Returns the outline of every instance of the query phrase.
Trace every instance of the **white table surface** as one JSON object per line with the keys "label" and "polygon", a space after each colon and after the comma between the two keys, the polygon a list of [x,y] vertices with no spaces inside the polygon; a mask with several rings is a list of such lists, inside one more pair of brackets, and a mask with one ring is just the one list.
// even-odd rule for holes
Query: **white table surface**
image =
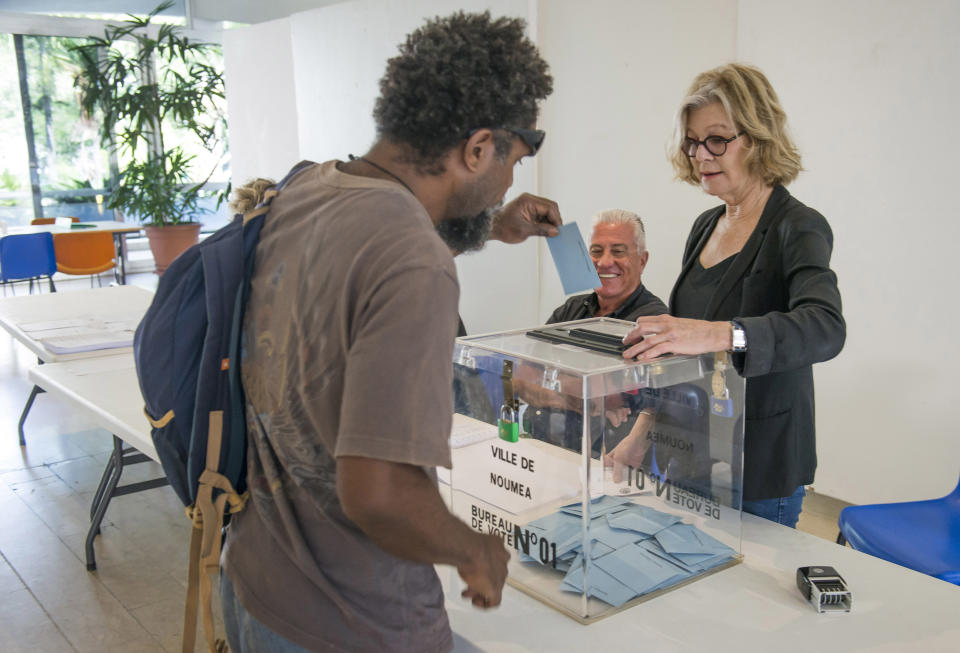
{"label": "white table surface", "polygon": [[75,228],[53,224],[17,226],[8,228],[8,235],[32,234],[36,233],[67,234],[75,234],[105,232],[116,234],[141,232],[142,227],[121,222],[114,221],[83,222],[89,227]]}
{"label": "white table surface", "polygon": [[149,425],[143,411],[144,403],[140,392],[132,354],[129,349],[124,353],[99,357],[40,365],[27,371],[29,379],[52,395],[77,407],[91,417],[98,426],[107,430],[155,461],[159,461],[155,448],[150,437]]}
{"label": "white table surface", "polygon": [[19,325],[35,322],[60,320],[88,316],[104,319],[140,319],[147,310],[153,297],[152,291],[136,286],[122,285],[87,290],[4,297],[0,299],[0,324],[16,339],[32,351],[45,363],[96,357],[112,354],[133,351],[130,347],[111,350],[99,350],[66,354],[55,354],[22,330]]}

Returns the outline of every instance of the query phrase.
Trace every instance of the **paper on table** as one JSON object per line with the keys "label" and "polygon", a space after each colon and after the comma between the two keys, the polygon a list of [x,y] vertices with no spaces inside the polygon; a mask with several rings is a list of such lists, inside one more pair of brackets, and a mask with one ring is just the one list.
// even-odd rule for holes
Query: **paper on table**
{"label": "paper on table", "polygon": [[20,323],[19,328],[54,354],[64,354],[129,347],[132,346],[134,333],[140,318],[123,316],[102,318],[87,315],[63,319]]}
{"label": "paper on table", "polygon": [[61,336],[41,339],[41,343],[46,349],[55,354],[64,354],[129,347],[133,345],[133,331],[106,332],[90,332],[81,334]]}
{"label": "paper on table", "polygon": [[561,225],[557,236],[551,237],[546,239],[565,294],[569,295],[578,292],[591,290],[600,286],[601,282],[577,224],[574,222]]}
{"label": "paper on table", "polygon": [[58,335],[75,335],[79,330],[86,331],[135,331],[141,317],[110,317],[106,318],[87,316],[79,316],[66,319],[19,323],[17,326],[25,333],[36,339]]}

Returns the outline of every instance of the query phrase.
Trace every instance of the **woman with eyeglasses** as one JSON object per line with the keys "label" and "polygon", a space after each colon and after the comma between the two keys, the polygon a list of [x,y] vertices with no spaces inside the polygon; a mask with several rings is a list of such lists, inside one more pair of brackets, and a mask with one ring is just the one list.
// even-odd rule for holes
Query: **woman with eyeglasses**
{"label": "woman with eyeglasses", "polygon": [[813,365],[838,355],[846,339],[836,275],[830,268],[833,235],[823,215],[792,197],[785,187],[801,170],[801,157],[786,128],[786,116],[769,81],[757,67],[732,63],[703,73],[695,79],[677,114],[672,162],[678,178],[700,188],[723,203],[697,217],[685,247],[681,272],[670,297],[670,315],[638,318],[636,328],[627,336],[624,357],[650,360],[664,354],[697,354],[730,350],[734,368],[746,379],[743,510],[795,528],[801,510],[805,485],[813,483],[816,464]]}

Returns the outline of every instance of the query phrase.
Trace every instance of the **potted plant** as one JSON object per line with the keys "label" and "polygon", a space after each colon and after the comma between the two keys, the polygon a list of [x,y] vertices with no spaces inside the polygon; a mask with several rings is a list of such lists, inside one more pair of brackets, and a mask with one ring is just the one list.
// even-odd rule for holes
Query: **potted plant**
{"label": "potted plant", "polygon": [[139,218],[144,223],[159,275],[180,252],[198,241],[200,225],[195,219],[203,211],[198,204],[201,190],[216,168],[212,168],[202,182],[196,183],[192,168],[195,157],[187,153],[181,145],[168,145],[165,136],[175,129],[212,153],[221,142],[225,124],[223,112],[218,108],[224,97],[223,72],[206,61],[209,53],[218,46],[188,39],[177,25],[153,22],[156,15],[174,4],[166,1],[144,18],[133,16],[118,25],[107,25],[103,37],[90,37],[86,43],[74,47],[80,58],[80,70],[75,80],[83,110],[90,116],[97,109],[101,110],[102,145],[116,150],[121,167],[106,206]]}

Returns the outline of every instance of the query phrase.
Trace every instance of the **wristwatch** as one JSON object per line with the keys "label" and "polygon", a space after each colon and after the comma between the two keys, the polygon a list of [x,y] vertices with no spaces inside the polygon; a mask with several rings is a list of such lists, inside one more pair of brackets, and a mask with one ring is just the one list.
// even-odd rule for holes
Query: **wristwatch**
{"label": "wristwatch", "polygon": [[745,332],[742,325],[736,321],[731,321],[732,331],[732,352],[745,352],[747,349],[747,341]]}

